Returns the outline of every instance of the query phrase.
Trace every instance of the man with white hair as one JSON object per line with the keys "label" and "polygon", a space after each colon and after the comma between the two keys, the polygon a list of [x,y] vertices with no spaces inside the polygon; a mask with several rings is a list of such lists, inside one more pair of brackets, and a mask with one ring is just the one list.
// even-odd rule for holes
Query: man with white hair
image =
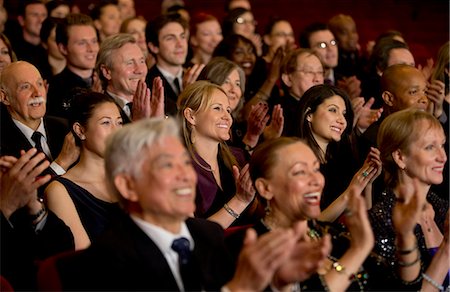
{"label": "man with white hair", "polygon": [[79,150],[75,143],[73,135],[69,132],[66,124],[60,119],[45,116],[47,95],[45,84],[39,72],[35,66],[25,61],[18,61],[10,64],[4,69],[0,77],[0,83],[1,89],[0,93],[1,107],[1,124],[0,155],[9,155],[17,157],[21,157],[21,151],[26,151],[34,147],[46,154],[48,160],[51,161],[50,169],[53,174],[63,174],[76,160],[79,154]]}

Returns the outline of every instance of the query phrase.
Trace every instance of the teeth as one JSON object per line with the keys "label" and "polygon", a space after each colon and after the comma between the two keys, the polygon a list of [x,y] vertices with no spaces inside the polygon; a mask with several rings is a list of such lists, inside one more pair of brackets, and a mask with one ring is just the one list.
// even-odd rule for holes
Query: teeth
{"label": "teeth", "polygon": [[331,127],[332,130],[340,133],[341,131],[342,130],[336,127],[331,126],[333,127]]}
{"label": "teeth", "polygon": [[228,126],[226,125],[218,125],[219,128],[226,128],[227,130]]}
{"label": "teeth", "polygon": [[190,195],[192,193],[192,189],[190,188],[181,188],[183,189],[179,189],[175,190],[175,193],[178,195]]}
{"label": "teeth", "polygon": [[320,195],[320,192],[316,192],[314,193],[305,194],[304,197],[306,198],[316,198],[320,197],[321,193]]}
{"label": "teeth", "polygon": [[28,105],[33,106],[37,106],[45,102],[45,99],[42,97],[38,97],[31,99],[28,103]]}

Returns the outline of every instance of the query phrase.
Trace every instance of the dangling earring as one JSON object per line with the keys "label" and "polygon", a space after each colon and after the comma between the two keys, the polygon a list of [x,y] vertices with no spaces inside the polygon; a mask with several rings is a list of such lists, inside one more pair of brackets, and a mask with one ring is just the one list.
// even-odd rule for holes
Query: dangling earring
{"label": "dangling earring", "polygon": [[266,201],[265,214],[266,216],[270,214],[271,212],[270,200],[269,202],[268,200]]}

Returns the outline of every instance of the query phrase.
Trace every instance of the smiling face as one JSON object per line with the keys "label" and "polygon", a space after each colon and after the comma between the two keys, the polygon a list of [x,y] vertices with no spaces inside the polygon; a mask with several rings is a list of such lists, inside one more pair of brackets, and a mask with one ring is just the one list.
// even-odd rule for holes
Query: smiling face
{"label": "smiling face", "polygon": [[226,93],[229,100],[231,111],[233,111],[236,109],[243,94],[240,86],[241,82],[240,77],[238,72],[235,68],[229,75],[221,86],[221,87]]}
{"label": "smiling face", "polygon": [[150,48],[157,56],[157,61],[158,65],[165,67],[178,67],[184,64],[186,59],[187,53],[188,41],[188,35],[182,25],[176,22],[170,22],[161,29],[158,36],[159,43],[159,47],[150,46]]}
{"label": "smiling face", "polygon": [[111,69],[102,68],[102,73],[108,81],[108,90],[116,94],[128,98],[131,102],[139,81],[140,80],[144,82],[148,70],[145,62],[145,58],[141,50],[137,44],[128,43],[116,50],[111,54],[112,64],[113,64]]}
{"label": "smiling face", "polygon": [[324,100],[317,108],[315,112],[310,114],[307,118],[311,125],[313,135],[319,145],[323,144],[327,144],[333,141],[340,141],[343,133],[347,126],[345,115],[347,109],[344,101],[342,97],[335,95]]}
{"label": "smiling face", "polygon": [[269,49],[273,54],[279,47],[283,47],[289,44],[294,44],[295,42],[294,33],[292,27],[289,22],[283,20],[278,22],[274,25],[270,34],[263,37],[265,42],[269,47]]}
{"label": "smiling face", "polygon": [[101,10],[101,14],[99,19],[94,21],[95,25],[99,31],[103,38],[119,33],[121,21],[119,9],[116,5],[111,4],[104,6]]}
{"label": "smiling face", "polygon": [[298,142],[281,148],[276,152],[276,162],[273,166],[270,172],[270,178],[265,179],[267,184],[267,193],[263,196],[270,201],[271,211],[283,226],[291,226],[295,221],[317,218],[320,214],[320,199],[324,184],[324,178],[320,171],[320,165],[319,161],[310,148],[302,142]]}
{"label": "smiling face", "polygon": [[295,71],[282,78],[290,89],[290,91],[295,97],[301,98],[306,91],[313,86],[324,83],[324,77],[323,68],[321,63],[318,57],[312,54],[308,53],[302,53],[297,56],[297,67]]}
{"label": "smiling face", "polygon": [[41,118],[45,115],[46,109],[46,88],[43,80],[38,70],[32,64],[25,62],[18,62],[9,65],[3,72],[2,78],[7,88],[6,94],[2,94],[2,101],[7,107],[9,112],[13,118],[33,129],[37,129],[40,123]]}
{"label": "smiling face", "polygon": [[390,112],[394,112],[409,108],[415,108],[419,109],[426,110],[428,105],[428,99],[426,95],[426,90],[427,86],[426,81],[423,75],[420,71],[413,67],[408,66],[398,72],[396,80],[393,81],[395,84],[392,91],[393,97]]}
{"label": "smiling face", "polygon": [[85,137],[82,141],[83,148],[88,150],[96,154],[101,157],[103,157],[107,137],[120,127],[121,129],[123,122],[119,110],[116,104],[110,102],[106,102],[97,105],[95,109],[92,112],[92,116],[88,119],[87,123],[86,128],[82,130]]}
{"label": "smiling face", "polygon": [[247,43],[242,42],[244,41],[239,41],[231,55],[231,61],[235,62],[236,63],[243,69],[246,76],[249,76],[252,72],[254,68],[256,60],[256,53],[253,48],[251,44]]}
{"label": "smiling face", "polygon": [[238,34],[243,36],[247,38],[251,38],[254,34],[256,26],[256,22],[255,22],[253,14],[250,12],[245,12],[237,18],[235,23],[233,25],[233,30],[235,34]]}
{"label": "smiling face", "polygon": [[428,186],[434,184],[440,184],[443,180],[443,173],[444,165],[447,160],[444,145],[446,138],[442,128],[435,127],[431,127],[429,121],[421,120],[416,123],[415,129],[418,138],[413,140],[403,157],[403,161],[399,162],[399,167],[405,170],[406,175],[412,178],[418,178],[422,184]]}
{"label": "smiling face", "polygon": [[60,51],[66,56],[68,65],[71,70],[76,73],[81,70],[92,70],[95,66],[96,59],[99,49],[99,45],[95,28],[89,25],[76,25],[68,27],[68,42],[66,48],[60,44]]}
{"label": "smiling face", "polygon": [[164,138],[158,143],[143,150],[142,156],[144,160],[139,176],[131,179],[130,188],[131,196],[127,199],[138,203],[142,211],[139,215],[142,219],[159,226],[165,226],[173,223],[178,224],[185,220],[188,216],[192,216],[195,209],[195,197],[197,178],[195,171],[192,165],[190,156],[178,138],[173,136],[169,136]]}
{"label": "smiling face", "polygon": [[197,29],[196,34],[191,36],[191,42],[193,46],[197,49],[201,51],[205,54],[212,55],[214,50],[223,38],[221,28],[219,22],[216,20],[210,20],[197,24]]}
{"label": "smiling face", "polygon": [[334,36],[330,30],[320,30],[315,32],[310,35],[309,40],[310,48],[320,55],[326,68],[335,68],[338,64],[338,50],[337,43]]}
{"label": "smiling face", "polygon": [[39,37],[41,28],[43,22],[47,16],[47,10],[44,4],[40,3],[34,3],[26,6],[24,16],[19,16],[19,22],[23,29],[24,33],[25,33],[34,37]]}
{"label": "smiling face", "polygon": [[219,142],[230,140],[230,134],[229,132],[232,124],[231,109],[228,97],[220,90],[215,89],[208,104],[204,110],[200,109],[197,113],[194,114],[194,129],[193,134],[197,142],[199,139]]}

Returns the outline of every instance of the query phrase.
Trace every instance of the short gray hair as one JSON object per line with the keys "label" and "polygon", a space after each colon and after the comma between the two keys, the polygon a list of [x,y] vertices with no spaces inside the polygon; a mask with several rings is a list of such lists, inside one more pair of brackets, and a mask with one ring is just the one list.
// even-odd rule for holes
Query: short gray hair
{"label": "short gray hair", "polygon": [[121,33],[114,35],[107,38],[101,43],[100,49],[98,53],[97,58],[95,69],[102,83],[103,88],[106,88],[108,81],[103,75],[101,71],[102,67],[103,66],[109,69],[111,69],[113,65],[113,60],[112,55],[114,51],[119,49],[128,43],[135,44],[137,43],[133,35],[126,33]]}
{"label": "short gray hair", "polygon": [[111,191],[121,200],[121,196],[114,183],[115,177],[120,174],[126,174],[136,178],[139,177],[142,166],[145,160],[142,155],[145,150],[160,142],[167,137],[175,137],[181,141],[179,126],[177,122],[174,118],[153,118],[142,120],[128,124],[111,135],[107,140],[105,153],[104,157],[105,163],[106,181]]}

